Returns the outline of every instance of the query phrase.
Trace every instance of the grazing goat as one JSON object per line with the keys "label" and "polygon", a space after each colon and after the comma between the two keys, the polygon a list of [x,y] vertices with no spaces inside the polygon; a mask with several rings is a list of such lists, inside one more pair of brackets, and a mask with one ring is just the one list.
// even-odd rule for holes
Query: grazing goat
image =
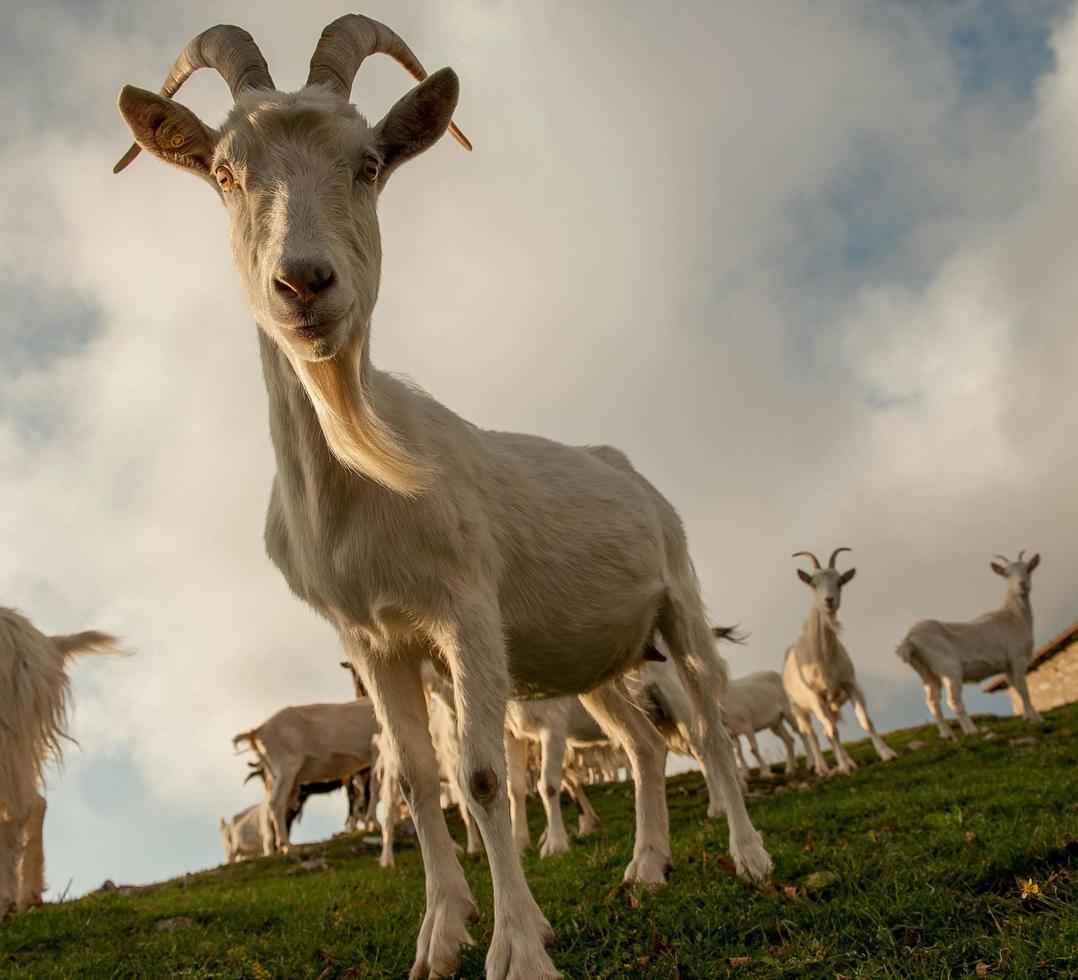
{"label": "grazing goat", "polygon": [[[745,737],[758,764],[760,778],[772,779],[771,768],[761,757],[755,733],[769,728],[783,743],[786,750],[786,772],[789,776],[797,771],[797,762],[793,738],[786,726],[796,730],[797,726],[781,675],[774,671],[760,671],[729,681],[722,701],[724,721],[734,741],[734,747],[743,773],[747,774],[748,768],[741,753],[740,738]],[[808,742],[805,738],[806,761],[810,758]]]}
{"label": "grazing goat", "polygon": [[940,705],[941,684],[946,687],[948,704],[955,713],[964,734],[974,734],[978,729],[965,710],[961,691],[963,683],[980,681],[999,672],[1005,675],[1022,700],[1024,718],[1032,724],[1043,720],[1030,699],[1026,678],[1033,647],[1033,622],[1031,604],[1031,574],[1039,564],[1041,555],[1035,554],[1026,562],[1023,549],[1014,563],[999,554],[995,556],[1002,564],[990,562],[991,571],[1007,579],[1007,592],[1002,606],[969,622],[951,623],[932,620],[921,621],[912,628],[897,649],[897,655],[916,670],[923,680],[927,704],[943,739],[954,738],[954,734],[942,716]]}
{"label": "grazing goat", "polygon": [[[612,447],[569,447],[535,436],[483,430],[465,421],[416,387],[373,367],[370,323],[379,290],[381,250],[376,203],[391,174],[450,130],[460,86],[451,68],[428,75],[408,47],[390,28],[362,16],[345,15],[322,31],[305,87],[293,95],[279,92],[251,35],[233,26],[212,27],[184,48],[158,95],[126,85],[118,106],[137,143],[115,167],[120,170],[141,148],[209,183],[226,209],[236,267],[259,333],[277,471],[270,498],[265,537],[267,552],[295,593],[334,625],[375,704],[413,815],[425,867],[428,897],[411,975],[448,975],[454,971],[475,905],[439,806],[439,781],[421,680],[421,664],[433,659],[452,679],[461,752],[461,785],[484,840],[494,882],[494,926],[485,966],[491,979],[557,976],[546,949],[554,935],[528,888],[510,829],[503,733],[508,698],[581,695],[588,709],[627,749],[637,786],[636,841],[625,879],[660,886],[671,861],[664,775],[665,746],[618,685],[604,685],[639,663],[653,635],[663,635],[695,707],[708,782],[725,802],[733,861],[742,874],[767,876],[772,864],[741,798],[732,749],[712,694],[724,684],[725,667],[712,645],[682,523],[673,507]],[[348,101],[361,61],[376,53],[390,54],[421,82],[371,126]],[[193,70],[214,67],[229,84],[235,104],[220,129],[211,129],[171,97]]]}
{"label": "grazing goat", "polygon": [[60,740],[68,738],[65,728],[71,689],[66,666],[73,657],[91,653],[123,654],[115,637],[94,630],[71,635],[48,636],[40,632],[23,616],[12,609],[0,608],[0,918],[41,903],[45,888],[43,831],[46,803],[44,796],[44,768],[49,761],[58,762],[61,755]]}
{"label": "grazing goat", "polygon": [[262,856],[265,852],[265,844],[263,836],[263,828],[269,825],[263,814],[266,804],[264,800],[242,810],[227,821],[222,817],[219,821],[219,829],[226,856],[226,863],[233,863]]}
{"label": "grazing goat", "polygon": [[374,740],[378,727],[372,703],[366,699],[338,704],[316,704],[283,708],[256,728],[233,737],[233,745],[238,748],[243,742],[256,754],[266,792],[264,853],[269,854],[275,848],[287,851],[289,847],[290,811],[299,812],[301,788],[306,784],[346,780],[356,773],[371,768],[375,760]]}
{"label": "grazing goat", "polygon": [[877,754],[882,761],[891,761],[897,756],[878,735],[868,714],[863,693],[857,683],[853,664],[839,637],[841,626],[836,617],[840,606],[842,588],[854,577],[855,569],[840,573],[835,568],[835,561],[839,553],[852,549],[839,547],[832,554],[827,568],[822,568],[813,553],[799,552],[792,557],[806,556],[813,561],[814,572],[797,569],[798,577],[812,589],[812,609],[796,644],[787,650],[784,661],[783,680],[798,728],[806,742],[817,774],[823,776],[829,773],[812,724],[812,714],[816,716],[826,732],[834,750],[838,771],[848,774],[856,767],[839,738],[838,729],[842,705],[848,700],[852,703],[857,720],[868,735]]}
{"label": "grazing goat", "polygon": [[[344,830],[349,833],[356,832],[361,824],[368,824],[367,816],[369,797],[369,786],[372,770],[368,768],[344,778],[304,783],[299,786],[297,792],[290,802],[286,814],[286,822],[290,833],[293,823],[300,818],[304,804],[309,797],[331,793],[344,788],[348,806]],[[250,771],[244,782],[257,778],[261,780],[265,789],[268,785],[264,767],[259,762],[249,762]]]}

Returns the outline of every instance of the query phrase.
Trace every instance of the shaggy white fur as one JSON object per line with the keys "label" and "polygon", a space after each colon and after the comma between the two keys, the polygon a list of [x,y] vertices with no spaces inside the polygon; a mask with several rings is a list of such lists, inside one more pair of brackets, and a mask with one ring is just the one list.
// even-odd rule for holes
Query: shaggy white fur
{"label": "shaggy white fur", "polygon": [[94,630],[72,635],[48,636],[38,630],[23,616],[12,609],[0,608],[0,918],[40,902],[45,888],[42,830],[46,807],[43,770],[47,762],[60,760],[62,739],[68,738],[65,730],[69,695],[68,661],[75,656],[92,653],[124,654],[115,637]]}

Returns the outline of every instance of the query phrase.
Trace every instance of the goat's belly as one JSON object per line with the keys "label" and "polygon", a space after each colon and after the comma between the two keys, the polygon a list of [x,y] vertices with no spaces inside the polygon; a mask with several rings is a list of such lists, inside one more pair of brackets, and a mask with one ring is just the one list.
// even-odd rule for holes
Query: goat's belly
{"label": "goat's belly", "polygon": [[1002,658],[986,656],[963,661],[962,668],[962,679],[966,682],[975,682],[983,680],[991,676],[1005,672],[1008,665]]}
{"label": "goat's belly", "polygon": [[370,759],[360,759],[349,754],[335,754],[320,758],[308,758],[304,764],[297,779],[300,785],[316,782],[321,782],[347,778],[360,771],[370,765]]}
{"label": "goat's belly", "polygon": [[640,661],[646,637],[650,632],[653,619],[631,624],[619,624],[619,628],[597,630],[589,634],[566,636],[551,635],[509,636],[509,668],[514,696],[521,698],[542,698],[574,695],[588,692],[619,676]]}

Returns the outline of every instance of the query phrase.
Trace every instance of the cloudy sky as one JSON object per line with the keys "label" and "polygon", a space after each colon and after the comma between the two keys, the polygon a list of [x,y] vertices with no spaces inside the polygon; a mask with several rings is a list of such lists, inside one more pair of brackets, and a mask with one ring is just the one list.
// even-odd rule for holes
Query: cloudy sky
{"label": "cloudy sky", "polygon": [[[1078,617],[1078,523],[1075,519],[1078,310],[1078,18],[1071,3],[1022,0],[728,4],[564,3],[464,3],[370,3],[365,10],[401,32],[430,69],[452,64],[462,79],[458,122],[476,145],[472,155],[446,140],[394,177],[380,205],[386,257],[373,344],[378,364],[408,375],[476,424],[621,447],[682,511],[712,617],[751,630],[748,646],[727,651],[734,673],[777,667],[809,607],[790,552],[851,546],[858,573],[843,602],[846,639],[878,723],[886,729],[926,720],[919,684],[892,649],[919,617],[968,618],[1000,603],[1003,585],[987,568],[992,552],[1042,551],[1033,594],[1038,643]],[[202,183],[144,156],[119,177],[110,168],[131,140],[114,106],[122,83],[156,89],[183,43],[221,20],[252,31],[283,90],[299,87],[320,28],[345,10],[338,3],[218,2],[166,7],[53,0],[8,11],[0,44],[0,288],[0,598],[52,633],[98,626],[124,635],[138,656],[75,665],[74,746],[50,781],[46,838],[52,893],[162,877],[219,861],[216,820],[256,799],[228,741],[285,704],[348,698],[333,632],[293,599],[262,553],[262,521],[273,468],[255,334],[227,254],[224,211]],[[386,59],[363,67],[353,97],[375,119],[406,90],[407,76]],[[228,108],[227,87],[209,71],[187,83],[180,99],[214,125]],[[316,805],[300,825],[306,839],[339,829],[344,799]],[[976,710],[1010,711],[1006,697],[969,694]]]}

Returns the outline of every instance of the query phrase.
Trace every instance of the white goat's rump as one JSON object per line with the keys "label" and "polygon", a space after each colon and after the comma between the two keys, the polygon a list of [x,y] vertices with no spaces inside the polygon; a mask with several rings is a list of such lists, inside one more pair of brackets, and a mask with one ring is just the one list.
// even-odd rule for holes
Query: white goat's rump
{"label": "white goat's rump", "polygon": [[42,831],[45,809],[44,789],[44,765],[61,760],[61,741],[67,737],[66,722],[70,692],[66,669],[69,658],[88,653],[123,653],[116,638],[95,630],[67,636],[46,636],[15,610],[0,607],[0,917],[41,902],[45,887]]}

